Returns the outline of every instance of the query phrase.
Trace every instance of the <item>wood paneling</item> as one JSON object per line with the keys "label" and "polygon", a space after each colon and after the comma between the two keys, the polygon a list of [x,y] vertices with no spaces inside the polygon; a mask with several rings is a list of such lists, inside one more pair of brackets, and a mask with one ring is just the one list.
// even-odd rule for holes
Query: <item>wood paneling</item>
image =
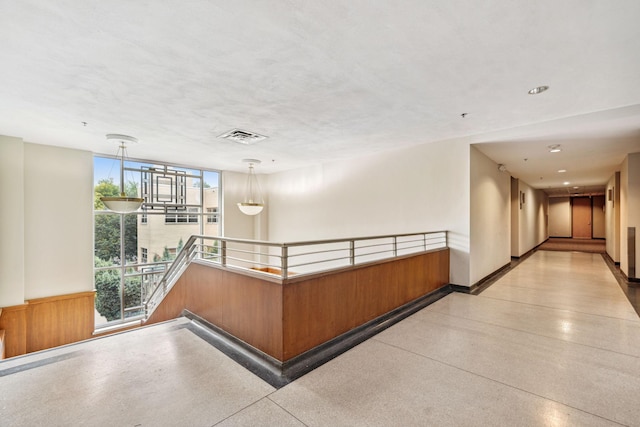
{"label": "wood paneling", "polygon": [[318,278],[284,285],[284,330],[283,335],[284,361],[296,356],[371,320],[443,286],[449,283],[449,255],[447,249],[394,260],[334,273]]}
{"label": "wood paneling", "polygon": [[27,304],[24,304],[16,306],[4,307],[0,319],[0,329],[5,330],[5,356],[7,358],[25,354],[27,346]]}
{"label": "wood paneling", "polygon": [[[402,258],[343,269],[307,277],[300,276],[282,281],[272,277],[263,279],[252,275],[197,263],[190,265],[152,315],[147,324],[173,319],[180,316],[183,310],[187,309],[252,346],[283,362],[447,284],[449,268],[449,250],[445,249]],[[94,330],[94,291],[75,294],[30,300],[24,305],[4,308],[0,319],[0,330],[5,330],[4,342],[6,358],[91,338]]]}
{"label": "wood paneling", "polygon": [[449,249],[444,249],[402,258],[343,269],[307,277],[300,276],[283,281],[268,279],[198,263],[191,264],[153,314],[147,324],[177,318],[185,308],[250,345],[283,362],[441,287],[449,283]]}
{"label": "wood paneling", "polygon": [[29,300],[27,310],[27,353],[67,344],[91,338],[94,330],[95,315],[94,310],[94,297],[95,293],[91,291],[66,295]]}
{"label": "wood paneling", "polygon": [[279,359],[282,357],[282,288],[280,284],[235,272],[196,263],[192,263],[176,283],[146,324],[177,318],[183,309],[187,309],[229,333],[268,354]]}
{"label": "wood paneling", "polygon": [[21,305],[3,308],[0,320],[0,329],[5,329],[5,357],[12,357],[71,343],[91,338],[94,330],[94,292],[85,292],[30,300]]}

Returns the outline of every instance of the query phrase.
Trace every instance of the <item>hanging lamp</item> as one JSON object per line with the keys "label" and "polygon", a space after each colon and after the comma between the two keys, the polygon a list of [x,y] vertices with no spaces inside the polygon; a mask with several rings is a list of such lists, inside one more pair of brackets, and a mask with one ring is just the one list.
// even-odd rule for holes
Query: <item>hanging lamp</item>
{"label": "hanging lamp", "polygon": [[108,210],[118,213],[131,213],[137,211],[140,207],[144,199],[137,197],[127,197],[124,191],[124,162],[126,150],[126,143],[136,143],[139,141],[135,138],[130,136],[117,134],[107,134],[106,136],[107,140],[117,142],[119,146],[116,156],[120,155],[120,196],[114,197],[101,197],[100,199]]}
{"label": "hanging lamp", "polygon": [[264,209],[264,201],[261,195],[260,187],[257,178],[255,174],[253,165],[262,163],[260,160],[252,159],[244,159],[243,162],[249,163],[249,173],[247,179],[244,201],[237,204],[241,212],[247,215],[257,215]]}

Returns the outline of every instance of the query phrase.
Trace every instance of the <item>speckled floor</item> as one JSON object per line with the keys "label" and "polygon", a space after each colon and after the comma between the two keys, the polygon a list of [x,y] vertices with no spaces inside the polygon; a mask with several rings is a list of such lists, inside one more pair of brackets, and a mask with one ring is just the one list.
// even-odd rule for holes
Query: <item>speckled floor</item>
{"label": "speckled floor", "polygon": [[275,389],[247,371],[184,328],[186,318],[114,336],[0,362],[0,426],[360,426],[466,426],[575,426],[640,425],[640,321],[600,254],[538,251],[479,295],[451,294],[281,389]]}

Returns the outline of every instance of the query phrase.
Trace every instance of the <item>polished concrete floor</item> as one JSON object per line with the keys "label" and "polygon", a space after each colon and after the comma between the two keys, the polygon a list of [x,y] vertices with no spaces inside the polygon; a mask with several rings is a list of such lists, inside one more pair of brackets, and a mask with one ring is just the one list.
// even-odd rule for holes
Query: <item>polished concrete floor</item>
{"label": "polished concrete floor", "polygon": [[184,319],[105,338],[0,362],[0,426],[460,426],[640,426],[640,321],[600,254],[537,251],[478,296],[453,293],[281,389],[275,389],[247,371],[186,329]]}

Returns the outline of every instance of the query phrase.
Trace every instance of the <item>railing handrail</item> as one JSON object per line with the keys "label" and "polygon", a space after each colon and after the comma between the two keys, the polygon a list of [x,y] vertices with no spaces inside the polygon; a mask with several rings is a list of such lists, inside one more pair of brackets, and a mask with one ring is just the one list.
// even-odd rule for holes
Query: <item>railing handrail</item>
{"label": "railing handrail", "polygon": [[[396,258],[401,250],[406,250],[423,247],[425,252],[428,246],[435,243],[428,243],[428,235],[436,236],[431,240],[444,239],[437,242],[439,248],[448,246],[448,231],[420,232],[356,237],[301,241],[284,243],[267,241],[202,235],[194,235],[190,236],[167,269],[157,285],[143,303],[147,319],[160,302],[154,302],[157,297],[164,298],[179,276],[197,254],[201,254],[206,252],[195,250],[198,240],[212,240],[219,243],[218,251],[209,257],[209,261],[217,259],[221,267],[228,267],[228,261],[236,261],[269,267],[273,264],[232,257],[227,254],[234,251],[246,253],[259,257],[280,258],[279,270],[281,279],[288,279],[290,265],[297,267],[348,260],[350,265],[356,265],[356,257],[369,257],[388,252],[393,254],[385,258]],[[335,251],[349,250],[349,257],[327,258],[320,260],[294,264],[289,263],[290,258],[309,256]],[[348,247],[342,248],[333,248],[319,251],[289,254],[288,249],[295,247],[325,245],[326,244],[350,243]],[[230,248],[226,243],[233,243],[280,248],[279,253],[267,253]],[[358,247],[355,242],[377,240],[392,239],[392,241],[382,244]],[[356,255],[356,251],[373,247],[391,245],[392,249],[384,251],[366,252]],[[414,243],[419,240],[400,241],[397,239],[410,236],[421,236],[422,244],[402,247],[403,243]],[[203,248],[211,246],[200,244]]]}
{"label": "railing handrail", "polygon": [[[397,237],[402,237],[420,235],[443,233],[446,235],[447,231],[445,230],[441,230],[439,231],[434,231],[394,234],[371,236],[340,238],[290,242],[274,242],[270,241],[223,237],[221,236],[199,235],[192,235],[191,238],[199,239],[197,238],[214,239],[220,241],[258,245],[277,247],[284,247],[307,246],[323,244],[338,243],[354,241],[372,240]],[[187,245],[185,242],[185,248]]]}

